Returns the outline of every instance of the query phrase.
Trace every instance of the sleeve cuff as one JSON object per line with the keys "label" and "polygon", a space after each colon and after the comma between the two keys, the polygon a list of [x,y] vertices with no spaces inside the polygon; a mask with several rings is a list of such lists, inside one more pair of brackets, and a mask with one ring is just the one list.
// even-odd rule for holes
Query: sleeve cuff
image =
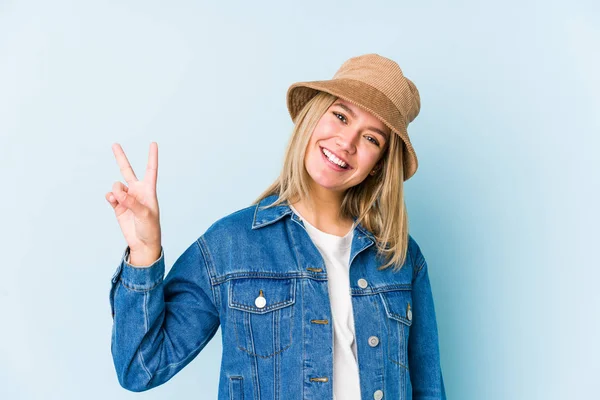
{"label": "sleeve cuff", "polygon": [[128,245],[122,256],[120,264],[111,281],[115,283],[119,280],[127,287],[134,290],[149,290],[161,283],[164,277],[165,266],[164,261],[164,250],[161,245],[161,253],[159,258],[154,262],[148,266],[143,267],[131,265],[128,261],[129,257],[130,249]]}

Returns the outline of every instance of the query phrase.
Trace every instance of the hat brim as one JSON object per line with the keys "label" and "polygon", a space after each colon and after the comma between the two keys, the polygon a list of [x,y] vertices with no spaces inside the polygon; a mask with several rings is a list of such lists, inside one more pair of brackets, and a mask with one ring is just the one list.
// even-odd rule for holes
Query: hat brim
{"label": "hat brim", "polygon": [[306,104],[320,91],[324,91],[349,102],[376,116],[380,120],[403,140],[404,181],[408,180],[416,171],[418,167],[418,159],[408,136],[405,119],[388,97],[374,87],[360,81],[349,79],[333,79],[321,81],[300,82],[292,84],[287,91],[287,107],[294,124],[299,113]]}

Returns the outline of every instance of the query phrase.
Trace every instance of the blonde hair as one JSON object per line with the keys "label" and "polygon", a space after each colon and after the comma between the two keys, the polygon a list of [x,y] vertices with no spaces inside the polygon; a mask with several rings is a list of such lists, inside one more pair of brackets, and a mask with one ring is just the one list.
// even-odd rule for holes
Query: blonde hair
{"label": "blonde hair", "polygon": [[[356,223],[360,223],[363,227],[372,232],[376,239],[378,257],[384,257],[385,264],[377,268],[382,270],[394,265],[394,272],[398,271],[405,262],[408,243],[408,217],[404,199],[403,187],[404,177],[402,151],[404,145],[400,137],[392,131],[387,146],[378,162],[384,164],[374,176],[369,175],[360,183],[346,190],[341,204],[340,217],[357,217]],[[309,176],[304,165],[305,152],[313,132],[321,117],[338,97],[325,92],[318,92],[303,108],[299,113],[285,152],[283,167],[279,176],[252,204],[256,204],[270,195],[276,194],[280,197],[268,207],[276,206],[286,201],[293,202],[299,198],[310,199]]]}

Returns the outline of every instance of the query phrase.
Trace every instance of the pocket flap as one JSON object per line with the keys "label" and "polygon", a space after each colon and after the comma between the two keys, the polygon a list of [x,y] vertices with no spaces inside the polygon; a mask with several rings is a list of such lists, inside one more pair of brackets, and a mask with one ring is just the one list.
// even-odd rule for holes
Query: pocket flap
{"label": "pocket flap", "polygon": [[[282,279],[264,278],[256,278],[238,278],[232,280],[229,289],[229,306],[232,308],[253,313],[262,314],[286,307],[292,305],[295,301],[295,279],[291,278]],[[257,302],[257,298],[262,296],[264,299]]]}
{"label": "pocket flap", "polygon": [[398,290],[382,292],[381,295],[386,313],[389,318],[396,320],[409,326],[412,325],[412,290],[408,289],[404,290]]}

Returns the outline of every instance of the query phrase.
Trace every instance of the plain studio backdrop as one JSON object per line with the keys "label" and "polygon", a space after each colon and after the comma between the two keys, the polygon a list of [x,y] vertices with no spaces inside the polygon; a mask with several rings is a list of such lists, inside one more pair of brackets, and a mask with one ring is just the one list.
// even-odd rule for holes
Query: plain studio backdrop
{"label": "plain studio backdrop", "polygon": [[347,58],[373,52],[394,59],[420,91],[423,108],[408,130],[420,161],[418,172],[405,184],[411,234],[419,243],[428,262],[439,327],[442,366],[449,400],[596,399],[600,349],[598,279],[600,135],[600,11],[597,1],[395,1],[297,2],[103,1],[0,1],[0,197],[2,262],[0,352],[0,399],[216,399],[222,346],[220,330],[198,357],[166,384],[141,394],[129,392],[119,386],[110,353],[111,319],[109,300],[110,280],[127,245],[105,195],[121,177],[110,145],[120,142],[140,180],[143,176],[151,140],[159,143],[158,192],[167,272],[180,254],[217,219],[248,205],[277,177],[292,127],[284,99],[288,86],[297,81],[329,79]]}

